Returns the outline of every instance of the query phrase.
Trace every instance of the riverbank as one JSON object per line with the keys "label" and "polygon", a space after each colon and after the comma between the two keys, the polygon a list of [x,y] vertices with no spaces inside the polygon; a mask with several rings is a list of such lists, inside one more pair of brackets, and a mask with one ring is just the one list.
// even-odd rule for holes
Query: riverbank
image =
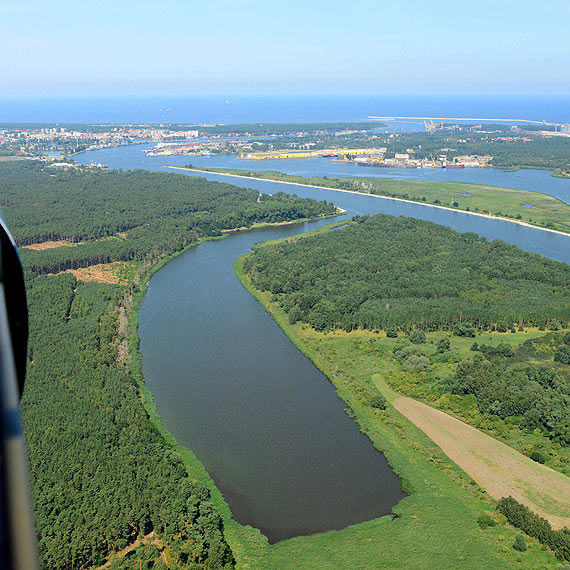
{"label": "riverbank", "polygon": [[[567,225],[568,229],[557,229],[544,227],[540,225],[515,218],[520,212],[512,217],[475,211],[471,211],[469,206],[461,207],[452,207],[439,204],[428,203],[420,199],[413,199],[375,194],[370,192],[311,183],[310,180],[303,180],[303,177],[293,176],[280,173],[263,172],[261,176],[254,176],[220,171],[224,169],[208,169],[173,166],[166,166],[166,168],[177,170],[216,174],[223,176],[280,183],[354,194],[362,194],[373,197],[400,202],[416,203],[427,207],[463,213],[488,219],[505,221],[519,225],[561,235],[570,235],[570,206],[559,200],[550,196],[534,192],[491,187],[483,187],[479,185],[462,183],[436,183],[406,182],[406,185],[416,188],[419,192],[436,186],[441,188],[451,184],[455,186],[474,190],[480,188],[489,189],[499,194],[503,193],[507,196],[515,193],[519,201],[532,200],[532,202],[526,202],[527,206],[520,204],[521,212],[537,212],[538,216],[548,213],[549,209],[554,207],[563,212],[563,222],[557,223]],[[355,182],[371,184],[379,183],[391,186],[404,184],[397,181],[385,179],[360,179]],[[539,209],[533,202],[538,202],[537,198],[545,202],[545,206]],[[457,200],[463,199],[459,192],[453,191]],[[344,179],[340,182],[350,181],[353,179]]]}
{"label": "riverbank", "polygon": [[318,218],[300,218],[295,220],[291,220],[283,222],[274,222],[276,223],[269,222],[255,223],[251,226],[247,227],[242,227],[229,230],[222,230],[222,234],[233,234],[238,232],[249,231],[272,227],[280,227],[293,225],[321,219],[331,219],[346,213],[346,210],[337,207],[337,213],[329,215],[322,216]]}
{"label": "riverbank", "polygon": [[[130,364],[132,373],[136,380],[142,402],[150,420],[165,440],[178,454],[182,460],[190,477],[194,480],[204,483],[210,490],[212,503],[222,518],[224,525],[224,534],[236,558],[244,557],[249,550],[256,551],[269,547],[267,539],[257,528],[243,525],[234,520],[230,508],[223,495],[206,469],[190,448],[181,445],[165,426],[157,410],[153,395],[145,383],[142,368],[142,355],[139,351],[140,341],[138,331],[140,305],[146,294],[152,276],[171,261],[199,245],[218,240],[225,240],[231,233],[226,233],[222,236],[211,238],[205,238],[181,251],[166,257],[158,263],[146,270],[137,280],[137,290],[136,295],[125,303],[129,314],[128,329]],[[261,229],[261,225],[254,228],[247,228],[243,230],[232,230],[232,233],[244,233],[253,230]],[[263,227],[290,225],[285,223],[263,224]],[[345,221],[340,221],[332,224],[333,226],[342,225]],[[297,220],[301,224],[308,220]]]}
{"label": "riverbank", "polygon": [[566,179],[570,179],[570,171],[566,171],[561,169],[556,169],[552,172],[551,176],[558,178]]}
{"label": "riverbank", "polygon": [[384,568],[406,567],[412,551],[423,561],[422,568],[454,568],[459,564],[472,569],[520,567],[520,561],[527,567],[538,565],[555,569],[556,562],[553,556],[540,550],[538,543],[530,545],[524,560],[504,545],[511,545],[517,531],[502,524],[482,532],[477,529],[476,519],[484,512],[493,514],[491,498],[444,455],[438,447],[410,422],[390,406],[385,410],[376,410],[363,401],[362,395],[371,388],[370,371],[353,351],[353,342],[370,344],[359,332],[325,337],[300,324],[290,325],[286,313],[271,301],[271,294],[255,290],[243,270],[244,256],[234,261],[235,272],[242,284],[271,316],[300,351],[326,374],[347,406],[347,413],[356,418],[361,430],[386,457],[394,470],[402,479],[402,487],[410,494],[393,509],[395,518],[383,517],[338,531],[296,538],[251,553],[245,561],[253,568],[338,568],[349,567],[374,568],[380,559]]}
{"label": "riverbank", "polygon": [[131,374],[135,379],[141,401],[150,421],[165,441],[180,457],[190,478],[194,481],[199,481],[206,485],[211,494],[211,501],[224,522],[224,532],[227,540],[228,528],[231,528],[233,521],[230,510],[221,493],[204,467],[191,450],[180,445],[172,434],[166,429],[158,412],[152,394],[145,384],[142,361],[142,355],[139,351],[140,341],[138,334],[140,305],[145,297],[152,276],[165,266],[169,262],[190,250],[208,241],[224,239],[228,236],[221,236],[201,239],[178,252],[168,255],[135,279],[136,293],[130,298],[124,296],[120,307],[128,314],[127,330],[129,366]]}

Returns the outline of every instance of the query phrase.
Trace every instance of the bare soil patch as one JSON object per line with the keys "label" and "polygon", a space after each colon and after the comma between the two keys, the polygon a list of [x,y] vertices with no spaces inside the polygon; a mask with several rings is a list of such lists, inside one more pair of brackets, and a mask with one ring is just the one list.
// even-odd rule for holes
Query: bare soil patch
{"label": "bare soil patch", "polygon": [[548,467],[535,462],[503,443],[483,433],[477,429],[443,412],[408,397],[398,397],[392,402],[395,408],[424,432],[443,450],[446,455],[458,465],[496,500],[510,495],[550,522],[553,528],[570,527],[570,478]]}
{"label": "bare soil patch", "polygon": [[25,245],[19,247],[23,248],[38,251],[66,246],[73,246],[78,245],[73,243],[66,240],[62,240],[58,241],[48,241],[40,243]]}
{"label": "bare soil patch", "polygon": [[127,232],[119,232],[117,234],[93,240],[85,240],[76,242],[72,242],[68,240],[47,241],[39,243],[18,246],[22,248],[38,251],[66,246],[70,247],[74,247],[91,242],[97,242],[115,239],[119,238],[123,240],[127,239]]}
{"label": "bare soil patch", "polygon": [[126,264],[126,262],[113,262],[106,264],[97,264],[84,268],[67,270],[66,273],[72,273],[78,280],[86,282],[92,282],[116,284],[122,284],[124,281],[121,270]]}

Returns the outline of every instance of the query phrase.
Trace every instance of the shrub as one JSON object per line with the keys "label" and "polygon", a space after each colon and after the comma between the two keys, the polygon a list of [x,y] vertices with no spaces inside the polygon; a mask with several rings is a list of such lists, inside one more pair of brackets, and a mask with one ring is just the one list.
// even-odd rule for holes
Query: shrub
{"label": "shrub", "polygon": [[293,324],[297,323],[301,316],[301,312],[298,306],[294,305],[289,312],[289,324]]}
{"label": "shrub", "polygon": [[381,394],[373,396],[370,400],[370,406],[374,408],[383,410],[386,409],[387,404],[386,400]]}
{"label": "shrub", "polygon": [[420,355],[410,355],[403,366],[404,370],[408,371],[412,370],[421,371],[428,371],[432,368],[431,364],[429,360],[426,356]]}
{"label": "shrub", "polygon": [[539,463],[544,464],[546,460],[546,456],[543,455],[540,451],[536,450],[535,450],[530,454],[530,458],[534,461]]}
{"label": "shrub", "polygon": [[456,336],[471,337],[475,337],[476,335],[475,329],[470,325],[465,323],[461,323],[454,326],[453,332]]}
{"label": "shrub", "polygon": [[421,347],[410,345],[394,350],[394,356],[399,360],[407,360],[410,356],[414,355],[421,356],[426,356],[424,351]]}
{"label": "shrub", "polygon": [[449,350],[450,348],[450,343],[449,339],[445,338],[444,338],[439,341],[437,349],[438,352],[442,353]]}
{"label": "shrub", "polygon": [[416,329],[410,333],[409,338],[412,343],[417,344],[425,344],[426,340],[426,335],[424,331],[420,329]]}
{"label": "shrub", "polygon": [[398,337],[398,333],[396,329],[392,328],[388,329],[387,328],[386,335],[389,338],[396,338]]}
{"label": "shrub", "polygon": [[513,550],[514,549],[518,551],[523,552],[527,550],[527,547],[526,542],[523,535],[520,534],[516,536],[513,546]]}
{"label": "shrub", "polygon": [[570,364],[570,347],[566,346],[560,346],[554,356],[554,361],[559,362],[563,364]]}
{"label": "shrub", "polygon": [[489,527],[491,527],[496,526],[496,522],[487,514],[485,513],[481,513],[477,519],[477,522],[480,528],[483,529]]}

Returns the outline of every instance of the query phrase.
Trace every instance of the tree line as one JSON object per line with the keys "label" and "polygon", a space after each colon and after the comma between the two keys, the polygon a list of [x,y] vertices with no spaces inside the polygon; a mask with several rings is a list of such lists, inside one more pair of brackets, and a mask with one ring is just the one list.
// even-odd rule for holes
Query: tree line
{"label": "tree line", "polygon": [[570,561],[570,530],[566,528],[556,531],[552,529],[550,523],[545,519],[534,513],[524,505],[515,500],[513,497],[504,497],[498,503],[497,510],[503,514],[512,525],[522,530],[527,534],[538,539],[540,543],[547,546],[553,551],[559,560]]}
{"label": "tree line", "polygon": [[22,246],[51,241],[68,241],[75,245],[39,251],[20,249],[22,260],[29,274],[53,273],[113,261],[141,260],[154,255],[180,250],[201,238],[221,235],[223,231],[265,223],[283,222],[334,214],[336,210],[333,204],[281,193],[271,195],[203,179],[168,173],[150,173],[140,170],[126,172],[112,171],[67,171],[52,175],[40,162],[26,165],[3,164],[0,182],[0,203],[18,245]]}

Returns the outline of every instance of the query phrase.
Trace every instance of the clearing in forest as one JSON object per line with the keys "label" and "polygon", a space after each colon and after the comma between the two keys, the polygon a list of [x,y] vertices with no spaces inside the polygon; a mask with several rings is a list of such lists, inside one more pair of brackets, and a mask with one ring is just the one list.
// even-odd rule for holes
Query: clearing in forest
{"label": "clearing in forest", "polygon": [[72,273],[78,280],[86,282],[92,282],[116,284],[126,284],[131,278],[139,262],[113,262],[105,264],[96,264],[83,268],[66,270],[65,273]]}
{"label": "clearing in forest", "polygon": [[121,238],[119,239],[126,240],[127,238],[127,232],[118,232],[118,234],[92,240],[86,240],[74,242],[67,240],[50,240],[43,242],[17,246],[21,248],[37,251],[62,247],[75,247],[90,242],[98,242],[116,239]]}
{"label": "clearing in forest", "polygon": [[78,245],[66,240],[60,240],[56,241],[46,241],[41,243],[37,243],[26,245],[19,246],[22,248],[38,251],[66,246],[71,246]]}
{"label": "clearing in forest", "polygon": [[399,412],[418,427],[440,447],[446,455],[468,474],[495,499],[511,496],[550,522],[553,528],[570,527],[570,478],[544,465],[535,462],[510,447],[473,427],[443,412],[411,398],[397,395],[386,385],[379,375],[373,375],[373,382]]}

